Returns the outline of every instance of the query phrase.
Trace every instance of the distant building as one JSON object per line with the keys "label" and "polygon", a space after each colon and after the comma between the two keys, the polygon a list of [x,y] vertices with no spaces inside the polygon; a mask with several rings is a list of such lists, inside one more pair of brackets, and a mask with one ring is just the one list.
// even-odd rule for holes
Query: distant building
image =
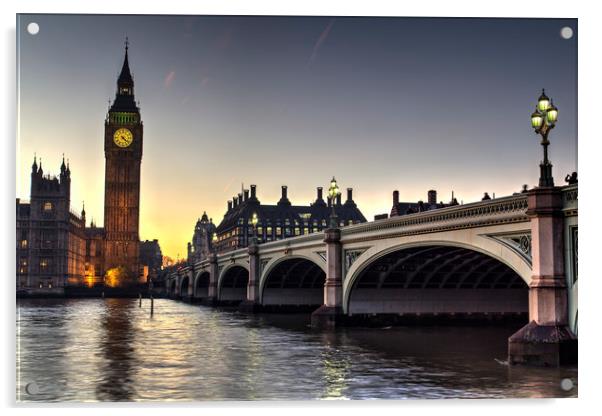
{"label": "distant building", "polygon": [[104,282],[105,271],[104,267],[105,261],[105,229],[101,227],[97,227],[93,220],[91,221],[90,226],[85,229],[86,239],[85,264],[85,279],[84,284],[91,287],[91,286],[100,285]]}
{"label": "distant building", "polygon": [[154,281],[162,268],[163,258],[160,246],[157,239],[153,240],[146,240],[140,243],[140,249],[139,260],[141,265],[148,267],[148,277],[153,278]]}
{"label": "distant building", "polygon": [[70,170],[63,159],[59,177],[48,175],[44,177],[41,159],[39,167],[35,156],[31,173],[30,203],[16,199],[16,253],[17,289],[35,288],[52,289],[61,288],[68,284],[81,281],[85,273],[85,210],[79,215],[70,211]]}
{"label": "distant building", "polygon": [[205,211],[200,219],[198,219],[195,228],[192,240],[193,241],[188,243],[187,252],[187,259],[189,263],[195,263],[203,260],[207,258],[211,252],[212,248],[212,240],[213,236],[216,231],[216,226],[213,224],[212,219],[209,219]]}
{"label": "distant building", "polygon": [[[251,222],[252,214],[257,213],[258,221],[256,232],[259,243],[272,241],[321,231],[328,228],[332,205],[329,198],[328,203],[323,200],[323,188],[318,186],[316,200],[308,206],[292,205],[287,196],[287,186],[282,186],[281,197],[276,205],[269,205],[261,204],[256,195],[256,185],[251,185],[250,190],[245,190],[228,202],[228,207],[223,219],[216,229],[217,239],[215,246],[217,252],[221,253],[248,246],[253,236],[254,231]],[[346,201],[342,203],[340,194],[333,203],[341,227],[367,221],[353,200],[352,188],[348,188]]]}
{"label": "distant building", "polygon": [[459,204],[452,192],[452,198],[449,203],[437,202],[437,190],[429,190],[427,196],[427,202],[420,200],[416,202],[399,202],[399,191],[396,189],[393,193],[393,204],[389,216],[392,217],[404,215],[436,209]]}

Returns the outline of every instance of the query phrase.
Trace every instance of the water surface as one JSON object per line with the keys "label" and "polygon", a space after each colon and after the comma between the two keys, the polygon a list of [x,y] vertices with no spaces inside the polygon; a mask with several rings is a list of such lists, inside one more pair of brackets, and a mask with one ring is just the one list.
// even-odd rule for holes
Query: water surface
{"label": "water surface", "polygon": [[[309,328],[309,315],[247,315],[163,299],[155,300],[155,315],[150,316],[148,299],[140,309],[137,299],[51,299],[45,300],[20,300],[17,305],[17,401],[157,401],[359,399],[562,397],[577,397],[577,371],[574,367],[557,369],[510,367],[504,364],[508,337],[517,329],[508,327],[426,327],[347,328],[332,332],[316,331]],[[561,380],[570,378],[576,386],[569,391],[561,389]]]}

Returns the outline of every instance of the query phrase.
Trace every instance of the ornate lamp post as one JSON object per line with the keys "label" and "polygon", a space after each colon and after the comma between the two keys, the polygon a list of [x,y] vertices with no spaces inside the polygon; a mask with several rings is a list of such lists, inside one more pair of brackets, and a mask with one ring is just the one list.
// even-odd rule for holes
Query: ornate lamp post
{"label": "ornate lamp post", "polygon": [[259,220],[256,212],[252,214],[251,223],[253,227],[253,235],[251,243],[253,245],[257,245],[257,225]]}
{"label": "ornate lamp post", "polygon": [[550,99],[545,94],[545,90],[542,90],[542,93],[538,100],[535,112],[531,116],[531,124],[537,134],[541,136],[541,145],[543,146],[544,158],[540,166],[540,170],[539,187],[553,187],[554,183],[552,173],[552,165],[548,159],[548,146],[550,143],[548,139],[548,134],[555,126],[558,115],[558,110]]}
{"label": "ornate lamp post", "polygon": [[217,247],[218,237],[216,232],[214,232],[212,236],[212,241],[211,239],[212,245],[212,251],[215,252],[217,251]]}
{"label": "ornate lamp post", "polygon": [[337,184],[335,177],[333,176],[332,181],[331,179],[330,186],[328,192],[331,202],[331,209],[332,207],[330,218],[330,228],[334,229],[338,227],[338,220],[335,209],[335,203],[336,197],[340,194],[340,190]]}

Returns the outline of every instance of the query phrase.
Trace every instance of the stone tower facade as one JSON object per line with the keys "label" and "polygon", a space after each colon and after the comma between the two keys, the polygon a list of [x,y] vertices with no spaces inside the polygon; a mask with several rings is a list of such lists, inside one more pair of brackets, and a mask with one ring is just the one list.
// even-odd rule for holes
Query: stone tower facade
{"label": "stone tower facade", "polygon": [[128,45],[126,40],[125,56],[121,72],[118,78],[116,95],[106,117],[104,145],[105,151],[105,188],[104,211],[105,245],[105,271],[118,267],[124,267],[130,280],[135,281],[140,277],[139,256],[139,214],[140,192],[140,176],[143,142],[143,126],[139,110],[134,97],[134,82],[130,71],[128,57]]}
{"label": "stone tower facade", "polygon": [[17,199],[16,208],[17,230],[17,289],[38,288],[48,290],[61,289],[65,286],[81,280],[84,275],[85,235],[85,211],[80,216],[71,211],[70,202],[71,171],[63,159],[59,176],[44,175],[41,159],[39,165],[34,158],[31,173],[30,203]]}

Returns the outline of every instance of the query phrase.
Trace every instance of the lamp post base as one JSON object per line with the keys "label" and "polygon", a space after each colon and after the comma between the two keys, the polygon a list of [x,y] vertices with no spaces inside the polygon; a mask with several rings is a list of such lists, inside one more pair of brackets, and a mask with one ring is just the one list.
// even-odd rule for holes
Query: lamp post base
{"label": "lamp post base", "polygon": [[554,187],[554,180],[552,174],[552,164],[548,162],[542,162],[540,165],[540,170],[539,187]]}

